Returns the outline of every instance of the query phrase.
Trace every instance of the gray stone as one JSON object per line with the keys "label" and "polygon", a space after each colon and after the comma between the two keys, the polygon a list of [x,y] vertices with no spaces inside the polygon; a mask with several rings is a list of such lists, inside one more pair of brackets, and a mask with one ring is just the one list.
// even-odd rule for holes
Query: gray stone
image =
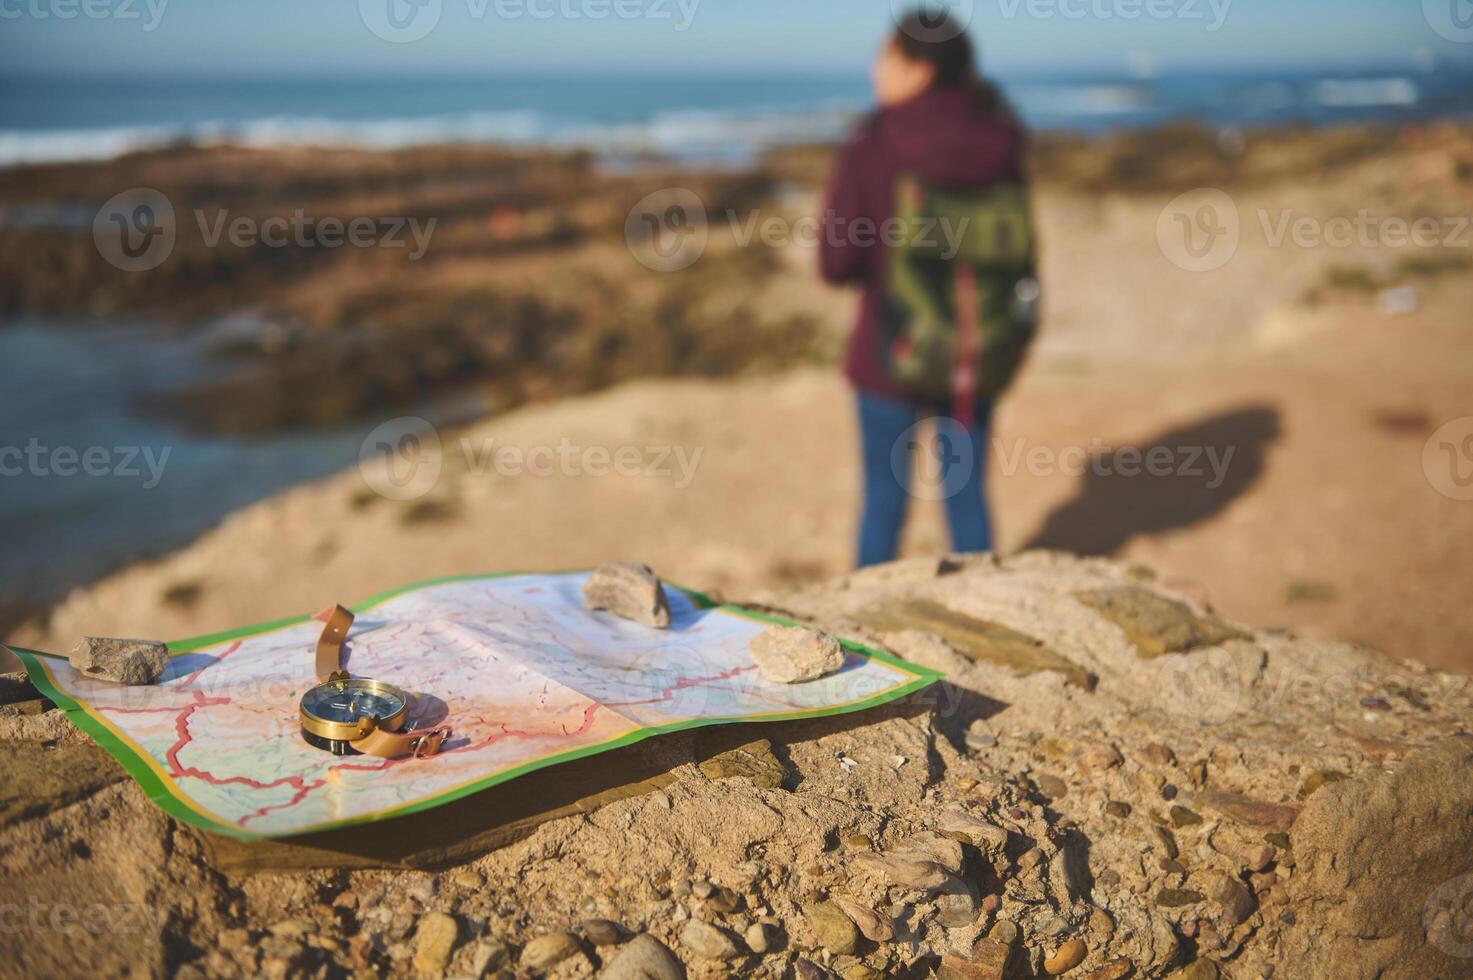
{"label": "gray stone", "polygon": [[680,944],[704,960],[723,961],[734,959],[742,955],[742,951],[735,937],[725,929],[697,919],[690,919],[682,929],[679,938]]}
{"label": "gray stone", "polygon": [[69,662],[74,669],[92,678],[133,686],[152,685],[161,674],[168,658],[167,645],[156,641],[85,637],[70,651]]}
{"label": "gray stone", "polygon": [[648,934],[639,934],[622,946],[600,974],[601,980],[685,980],[686,974],[684,966],[666,946]]}
{"label": "gray stone", "polygon": [[659,580],[648,566],[632,562],[614,562],[600,566],[584,584],[583,593],[587,607],[592,610],[603,610],[652,628],[667,628],[672,621],[667,596]]}
{"label": "gray stone", "polygon": [[772,625],[749,641],[748,650],[767,681],[777,683],[800,683],[817,679],[840,668],[844,661],[843,650],[838,641],[827,634],[802,627],[787,627]]}

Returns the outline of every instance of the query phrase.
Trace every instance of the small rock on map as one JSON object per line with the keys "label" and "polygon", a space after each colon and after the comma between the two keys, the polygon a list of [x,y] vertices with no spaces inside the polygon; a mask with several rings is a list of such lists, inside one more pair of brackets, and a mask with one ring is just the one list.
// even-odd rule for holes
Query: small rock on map
{"label": "small rock on map", "polygon": [[844,661],[843,650],[838,641],[825,633],[801,627],[784,627],[775,625],[768,628],[749,641],[748,649],[766,680],[778,683],[797,683],[815,680],[840,668]]}
{"label": "small rock on map", "polygon": [[659,580],[647,565],[631,562],[614,562],[601,565],[583,586],[584,601],[590,610],[604,610],[649,627],[662,629],[669,626],[671,618],[667,597]]}
{"label": "small rock on map", "polygon": [[69,662],[73,668],[90,677],[131,686],[152,685],[157,679],[167,662],[168,650],[164,643],[154,641],[85,637],[70,651]]}

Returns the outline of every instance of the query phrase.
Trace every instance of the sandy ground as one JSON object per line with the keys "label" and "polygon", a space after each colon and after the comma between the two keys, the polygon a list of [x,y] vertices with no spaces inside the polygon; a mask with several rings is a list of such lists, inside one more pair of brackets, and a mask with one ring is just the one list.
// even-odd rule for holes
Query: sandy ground
{"label": "sandy ground", "polygon": [[[1091,195],[1040,190],[1047,309],[1045,338],[997,417],[991,467],[999,550],[1047,547],[1140,560],[1195,583],[1228,615],[1347,638],[1436,665],[1473,668],[1467,600],[1473,573],[1460,546],[1473,533],[1473,502],[1458,500],[1450,466],[1473,467],[1456,420],[1473,416],[1471,232],[1461,232],[1473,139],[1452,132],[1317,178],[1271,181],[1230,191],[1242,239],[1232,260],[1216,271],[1188,271],[1169,259],[1182,254],[1158,235],[1174,194]],[[15,642],[63,648],[83,633],[182,637],[362,598],[411,581],[473,571],[583,567],[619,557],[649,561],[668,579],[732,595],[845,571],[850,564],[859,493],[851,396],[832,368],[796,367],[785,373],[723,380],[647,381],[515,412],[460,432],[440,433],[444,472],[424,497],[400,502],[377,495],[356,470],[242,511],[182,553],[119,573],[68,598],[46,623],[22,628]],[[793,246],[782,270],[749,298],[759,309],[816,317],[836,341],[845,331],[854,299],[816,283],[810,253]],[[919,500],[906,538],[907,555],[946,551],[938,504]],[[1384,232],[1386,219],[1431,217],[1439,223],[1439,247],[1413,250]],[[1343,247],[1330,243],[1329,219],[1368,216],[1372,236]],[[1397,316],[1379,307],[1386,286],[1409,287],[1416,309]],[[1284,220],[1310,222],[1319,239],[1273,241]],[[1130,450],[1157,450],[1149,475]],[[798,215],[814,204],[801,195],[783,205]],[[611,464],[624,451],[624,476]]]}

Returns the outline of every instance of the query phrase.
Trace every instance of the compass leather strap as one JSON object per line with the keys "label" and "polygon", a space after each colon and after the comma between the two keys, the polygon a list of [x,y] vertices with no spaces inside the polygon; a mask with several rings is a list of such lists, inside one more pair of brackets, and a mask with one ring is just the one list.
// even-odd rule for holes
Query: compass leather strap
{"label": "compass leather strap", "polygon": [[348,743],[357,751],[368,756],[389,759],[412,755],[416,758],[425,758],[437,754],[441,745],[450,732],[448,728],[428,728],[405,732],[393,733],[380,729],[376,729],[364,737]]}
{"label": "compass leather strap", "polygon": [[316,646],[315,659],[315,670],[319,681],[326,682],[334,674],[342,670],[342,648],[355,617],[351,611],[340,605],[334,605],[314,618],[325,619],[325,624]]}

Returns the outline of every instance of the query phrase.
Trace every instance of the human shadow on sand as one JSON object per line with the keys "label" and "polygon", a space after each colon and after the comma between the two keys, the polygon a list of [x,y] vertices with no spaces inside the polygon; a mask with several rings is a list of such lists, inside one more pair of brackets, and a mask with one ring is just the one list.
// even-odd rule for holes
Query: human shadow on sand
{"label": "human shadow on sand", "polygon": [[1272,407],[1259,405],[1242,408],[1162,433],[1090,458],[1077,496],[1055,510],[1025,547],[1069,551],[1080,555],[1107,556],[1115,554],[1134,537],[1188,527],[1218,515],[1254,485],[1264,473],[1268,448],[1281,436],[1280,412]]}

